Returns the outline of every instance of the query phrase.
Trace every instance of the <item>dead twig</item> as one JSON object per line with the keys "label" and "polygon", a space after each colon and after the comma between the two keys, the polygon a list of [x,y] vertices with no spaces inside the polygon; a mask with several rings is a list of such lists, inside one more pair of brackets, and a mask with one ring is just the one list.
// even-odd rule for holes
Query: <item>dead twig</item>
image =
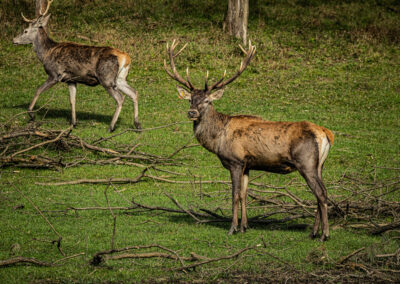
{"label": "dead twig", "polygon": [[104,193],[107,204],[108,207],[111,214],[113,218],[113,231],[112,236],[111,249],[114,249],[115,242],[116,226],[116,217],[113,212],[110,205],[107,194],[107,191],[110,185],[108,185],[105,190]]}
{"label": "dead twig", "polygon": [[13,184],[9,182],[8,182],[19,194],[29,202],[31,203],[31,204],[42,217],[48,224],[56,235],[58,236],[58,239],[52,242],[57,244],[57,247],[60,253],[64,256],[65,256],[65,254],[62,249],[61,247],[61,243],[62,237],[57,231],[48,219],[42,212],[34,203],[32,200],[25,195]]}
{"label": "dead twig", "polygon": [[193,264],[188,265],[175,268],[167,269],[170,271],[187,271],[191,269],[193,269],[199,266],[218,261],[232,259],[237,257],[243,253],[247,251],[252,250],[256,248],[257,247],[253,246],[251,247],[246,247],[242,249],[231,255],[218,257],[214,258],[211,258],[200,261]]}
{"label": "dead twig", "polygon": [[353,256],[359,253],[364,250],[365,250],[365,247],[361,247],[363,248],[360,248],[354,251],[348,255],[341,258],[337,263],[338,264],[342,264],[344,263]]}
{"label": "dead twig", "polygon": [[184,212],[189,215],[197,221],[197,222],[202,223],[203,221],[198,218],[193,214],[189,211],[185,209],[180,205],[176,199],[171,196],[166,192],[163,193],[180,209]]}
{"label": "dead twig", "polygon": [[53,139],[48,141],[42,142],[33,146],[29,147],[25,149],[14,153],[9,156],[10,160],[11,159],[16,156],[20,154],[31,150],[39,147],[44,146],[44,145],[53,143],[59,140],[66,132],[70,132],[72,130],[73,126],[71,124],[71,126],[61,132],[60,133],[57,137]]}

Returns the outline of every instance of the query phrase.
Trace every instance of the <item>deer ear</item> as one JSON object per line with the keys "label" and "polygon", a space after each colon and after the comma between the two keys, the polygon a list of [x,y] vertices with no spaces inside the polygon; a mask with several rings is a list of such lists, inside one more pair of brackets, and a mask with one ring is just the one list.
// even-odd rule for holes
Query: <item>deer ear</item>
{"label": "deer ear", "polygon": [[187,99],[187,100],[191,99],[191,93],[186,90],[183,88],[179,86],[177,86],[177,90],[178,92],[179,98],[183,99]]}
{"label": "deer ear", "polygon": [[49,18],[50,18],[51,14],[50,13],[46,15],[45,16],[40,18],[38,23],[39,27],[43,27],[47,26]]}
{"label": "deer ear", "polygon": [[212,101],[217,100],[221,98],[224,92],[224,88],[219,90],[218,90],[213,93],[209,94],[208,97],[210,101]]}

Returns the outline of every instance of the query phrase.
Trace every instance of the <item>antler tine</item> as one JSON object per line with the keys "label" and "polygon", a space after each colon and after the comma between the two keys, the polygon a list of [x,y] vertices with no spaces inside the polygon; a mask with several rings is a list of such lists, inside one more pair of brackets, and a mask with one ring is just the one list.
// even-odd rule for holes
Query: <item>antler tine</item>
{"label": "antler tine", "polygon": [[25,17],[21,11],[21,15],[24,21],[30,23],[32,23],[36,21],[38,19],[35,19],[31,20]]}
{"label": "antler tine", "polygon": [[186,48],[186,47],[188,43],[187,43],[173,56],[176,57]]}
{"label": "antler tine", "polygon": [[34,19],[32,19],[32,20],[25,17],[21,11],[21,15],[24,21],[30,23],[32,23],[36,21],[41,17],[45,16],[48,12],[51,5],[51,3],[55,0],[48,0],[46,9],[44,13],[43,14],[40,10],[40,16]]}
{"label": "antler tine", "polygon": [[164,68],[168,75],[174,79],[175,79],[175,77],[168,69],[167,64],[165,58],[164,61]]}
{"label": "antler tine", "polygon": [[55,0],[48,0],[47,2],[47,6],[45,12],[43,13],[40,12],[41,17],[42,16],[45,16],[47,14],[52,2]]}
{"label": "antler tine", "polygon": [[[243,47],[239,44],[239,46],[243,53],[245,53],[247,56],[247,53]],[[249,43],[249,45],[250,45],[250,44]]]}
{"label": "antler tine", "polygon": [[225,68],[223,76],[215,83],[210,87],[209,86],[208,91],[210,91],[217,88],[215,87],[218,86],[225,78],[226,74],[226,70]]}
{"label": "antler tine", "polygon": [[170,63],[170,65],[172,72],[167,68],[166,60],[164,60],[164,68],[168,75],[172,78],[180,83],[190,90],[194,90],[194,87],[190,81],[189,72],[187,68],[187,80],[184,80],[179,74],[176,69],[174,59],[179,53],[183,51],[187,44],[186,43],[182,49],[176,54],[174,54],[174,50],[178,44],[179,43],[175,40],[174,39],[170,48],[167,42],[167,52],[169,57]]}
{"label": "antler tine", "polygon": [[[189,67],[187,67],[186,70],[186,75],[187,81],[189,84],[192,90],[193,88],[194,90],[194,87],[190,81],[189,71]],[[184,48],[186,46],[185,44]],[[183,49],[182,47],[181,51]]]}
{"label": "antler tine", "polygon": [[230,78],[224,81],[223,80],[226,74],[226,69],[224,75],[219,81],[218,81],[208,88],[208,92],[215,89],[219,89],[223,88],[228,84],[232,82],[237,78],[240,76],[240,75],[247,67],[255,53],[256,49],[256,47],[251,45],[251,41],[249,41],[249,48],[246,52],[239,44],[239,46],[246,55],[245,59],[241,61],[241,64],[239,70]]}
{"label": "antler tine", "polygon": [[205,88],[203,89],[208,90],[208,80],[209,72],[207,69],[206,73],[205,82]]}

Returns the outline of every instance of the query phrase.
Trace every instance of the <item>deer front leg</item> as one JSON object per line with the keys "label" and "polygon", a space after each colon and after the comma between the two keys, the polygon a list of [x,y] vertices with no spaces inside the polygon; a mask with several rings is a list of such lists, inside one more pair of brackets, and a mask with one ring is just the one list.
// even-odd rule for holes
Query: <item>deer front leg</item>
{"label": "deer front leg", "polygon": [[58,83],[58,80],[53,77],[49,76],[47,80],[37,89],[33,98],[28,108],[28,113],[32,121],[33,119],[34,121],[34,114],[32,111],[35,105],[38,98],[39,98],[40,94],[54,86],[54,85]]}
{"label": "deer front leg", "polygon": [[241,204],[241,223],[240,230],[241,232],[245,232],[248,228],[247,213],[246,207],[247,199],[247,189],[249,177],[249,171],[245,170],[243,173],[241,180],[240,200]]}
{"label": "deer front leg", "polygon": [[232,235],[234,233],[238,231],[238,216],[240,197],[241,180],[242,172],[242,168],[237,166],[232,166],[230,169],[231,178],[232,182],[232,221],[230,230],[228,231],[228,235]]}

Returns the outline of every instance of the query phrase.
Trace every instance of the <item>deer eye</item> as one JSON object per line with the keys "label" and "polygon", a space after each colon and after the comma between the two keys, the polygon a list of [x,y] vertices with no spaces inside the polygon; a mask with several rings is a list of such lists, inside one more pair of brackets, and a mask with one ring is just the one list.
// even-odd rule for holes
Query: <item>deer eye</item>
{"label": "deer eye", "polygon": [[28,33],[27,29],[26,31],[25,29],[24,33]]}

